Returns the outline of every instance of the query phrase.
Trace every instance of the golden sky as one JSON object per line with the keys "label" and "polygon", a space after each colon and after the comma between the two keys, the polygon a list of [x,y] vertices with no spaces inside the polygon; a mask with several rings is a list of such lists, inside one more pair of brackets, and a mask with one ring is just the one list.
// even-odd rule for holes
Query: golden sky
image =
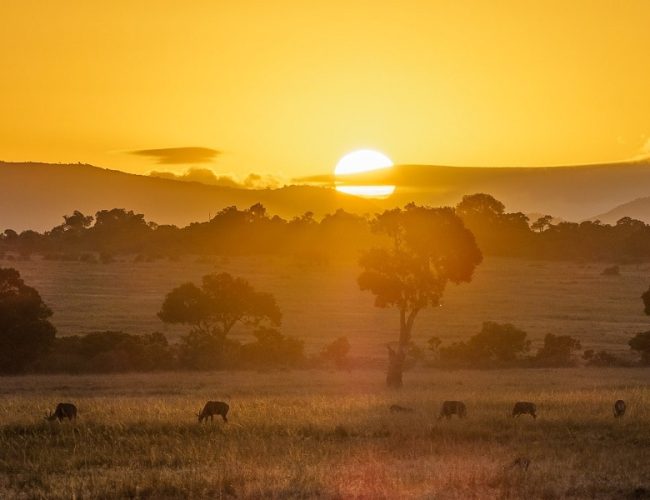
{"label": "golden sky", "polygon": [[625,159],[639,155],[650,142],[650,1],[527,1],[521,0],[451,1],[381,1],[115,0],[109,2],[79,1],[5,0],[0,7],[0,68],[0,159],[11,161],[86,162],[137,173],[153,170],[185,171],[186,164],[157,165],[155,158],[127,153],[134,150],[194,147],[217,149],[223,153],[201,165],[240,176],[255,172],[288,178],[329,172],[344,153],[361,147],[381,150],[398,163],[466,165],[540,165],[587,163]]}

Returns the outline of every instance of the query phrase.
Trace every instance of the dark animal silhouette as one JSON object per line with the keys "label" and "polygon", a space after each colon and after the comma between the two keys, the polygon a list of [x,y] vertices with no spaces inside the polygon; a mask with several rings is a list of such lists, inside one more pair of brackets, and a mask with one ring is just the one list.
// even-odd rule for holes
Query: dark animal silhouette
{"label": "dark animal silhouette", "polygon": [[445,417],[448,419],[450,419],[452,415],[456,414],[460,418],[464,418],[466,415],[466,407],[464,403],[460,401],[444,401],[442,405],[440,414],[438,419]]}
{"label": "dark animal silhouette", "polygon": [[415,411],[413,408],[405,407],[396,404],[392,404],[389,408],[391,412],[396,413],[400,412],[411,413]]}
{"label": "dark animal silhouette", "polygon": [[60,422],[65,418],[67,418],[71,421],[76,420],[77,414],[77,409],[75,405],[71,403],[58,403],[54,412],[55,413],[49,412],[51,413],[44,418],[49,421],[52,421],[56,419]]}
{"label": "dark animal silhouette", "polygon": [[535,418],[536,418],[536,404],[529,402],[516,402],[513,408],[512,413],[512,417],[520,416],[521,415],[528,414]]}
{"label": "dark animal silhouette", "polygon": [[626,410],[626,403],[622,400],[617,400],[614,405],[613,410],[614,416],[617,418],[621,417],[625,414]]}
{"label": "dark animal silhouette", "polygon": [[197,414],[199,422],[200,423],[205,419],[206,421],[209,417],[212,422],[213,420],[213,415],[220,415],[224,422],[228,422],[227,418],[227,414],[229,410],[229,406],[227,403],[219,401],[208,401],[201,412]]}

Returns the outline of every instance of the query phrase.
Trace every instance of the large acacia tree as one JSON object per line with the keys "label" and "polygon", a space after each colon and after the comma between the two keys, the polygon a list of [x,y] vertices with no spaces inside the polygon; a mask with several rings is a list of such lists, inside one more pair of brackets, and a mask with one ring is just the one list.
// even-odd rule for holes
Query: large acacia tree
{"label": "large acacia tree", "polygon": [[394,307],[399,311],[400,324],[397,348],[388,347],[389,359],[387,386],[401,387],[405,357],[411,338],[414,322],[419,312],[428,307],[439,305],[448,282],[458,283],[470,281],[475,267],[482,261],[482,255],[472,234],[464,225],[453,209],[422,207],[410,204],[403,209],[388,210],[376,216],[372,223],[373,231],[386,237],[384,246],[370,249],[361,256],[360,263],[363,271],[358,278],[359,289],[369,291],[375,295],[375,306],[383,308]]}
{"label": "large acacia tree", "polygon": [[191,326],[190,332],[183,338],[182,347],[187,364],[200,368],[217,367],[221,364],[226,344],[226,337],[236,324],[240,323],[249,326],[256,326],[266,322],[278,326],[281,321],[281,312],[272,294],[257,291],[245,280],[226,273],[204,275],[200,288],[192,283],[182,284],[168,293],[158,314],[161,320],[167,323],[185,324]]}
{"label": "large acacia tree", "polygon": [[37,290],[25,284],[17,270],[12,268],[0,268],[0,372],[7,373],[18,373],[23,371],[50,348],[55,339],[56,329],[47,319],[53,314],[43,301]]}

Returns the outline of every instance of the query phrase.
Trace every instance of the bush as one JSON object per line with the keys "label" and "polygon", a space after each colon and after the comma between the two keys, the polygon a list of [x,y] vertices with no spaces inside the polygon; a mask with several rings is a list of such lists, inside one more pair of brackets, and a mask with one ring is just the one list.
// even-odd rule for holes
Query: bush
{"label": "bush", "polygon": [[621,366],[619,367],[629,366],[629,363],[622,359],[607,351],[603,350],[596,352],[590,349],[585,351],[583,354],[583,358],[586,362],[586,366],[603,367],[612,367]]}
{"label": "bush", "polygon": [[636,334],[628,343],[631,349],[638,352],[641,356],[641,363],[645,365],[650,365],[650,331],[640,333]]}
{"label": "bush", "polygon": [[350,344],[347,337],[340,337],[325,347],[321,353],[321,358],[326,361],[332,362],[339,368],[343,368],[347,366],[349,361],[347,357],[350,350]]}
{"label": "bush", "polygon": [[521,363],[522,357],[529,349],[531,343],[526,339],[527,333],[511,324],[501,324],[493,322],[484,322],[481,331],[466,342],[460,342],[454,343],[447,347],[438,347],[441,363],[446,364],[474,367],[492,367],[515,366]]}
{"label": "bush", "polygon": [[82,373],[112,373],[128,371],[145,371],[164,370],[174,368],[174,359],[172,350],[165,337],[162,333],[155,333],[141,336],[112,331],[97,332],[82,336],[73,336],[57,338],[50,353],[40,360],[37,365],[38,371],[51,372]]}
{"label": "bush", "polygon": [[536,366],[553,367],[575,366],[576,362],[573,353],[581,349],[580,341],[570,336],[562,335],[558,336],[551,334],[547,334],[544,339],[544,343],[543,347],[539,349],[533,361]]}
{"label": "bush", "polygon": [[304,351],[304,342],[289,336],[282,335],[278,330],[271,328],[261,328],[254,332],[257,341],[241,346],[241,360],[244,366],[248,367],[263,368],[288,367],[297,367],[303,364],[305,360]]}

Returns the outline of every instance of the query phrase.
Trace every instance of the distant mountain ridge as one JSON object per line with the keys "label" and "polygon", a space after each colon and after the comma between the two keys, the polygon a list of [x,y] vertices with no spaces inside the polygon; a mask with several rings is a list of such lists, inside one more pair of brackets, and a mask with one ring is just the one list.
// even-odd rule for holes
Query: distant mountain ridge
{"label": "distant mountain ridge", "polygon": [[[211,185],[139,175],[82,164],[12,163],[0,162],[0,231],[9,228],[19,231],[27,229],[45,230],[61,223],[63,215],[78,210],[91,215],[100,209],[123,208],[144,214],[148,220],[163,224],[187,225],[192,222],[204,221],[225,207],[235,205],[244,209],[260,201],[273,214],[288,218],[310,211],[319,217],[340,208],[353,213],[366,214],[412,202],[436,206],[457,204],[463,195],[481,192],[490,194],[505,204],[508,212],[542,213],[570,221],[577,221],[598,218],[604,222],[614,223],[624,215],[650,222],[650,159],[634,162],[562,167],[456,167],[425,165],[398,165],[390,169],[347,176],[347,182],[361,185],[376,184],[394,184],[398,186],[394,195],[384,200],[369,200],[343,194],[326,185],[333,180],[330,176],[320,176],[299,180],[302,184],[273,189],[249,189]],[[321,182],[325,187],[307,185],[308,182]]]}
{"label": "distant mountain ridge", "polygon": [[92,215],[101,209],[122,208],[144,214],[147,220],[163,224],[187,225],[193,222],[205,221],[227,206],[236,205],[240,208],[246,208],[258,202],[262,203],[270,213],[292,218],[309,210],[320,216],[340,208],[356,213],[372,213],[379,208],[374,202],[343,194],[329,188],[300,185],[261,190],[216,186],[133,174],[82,164],[12,163],[0,162],[0,232],[7,228],[19,231],[30,229],[42,231],[64,222],[62,216],[76,210]]}
{"label": "distant mountain ridge", "polygon": [[599,220],[603,223],[608,224],[614,224],[623,217],[629,217],[643,221],[650,225],[650,195],[649,197],[639,198],[624,204],[618,206],[606,212],[591,218],[591,220]]}
{"label": "distant mountain ridge", "polygon": [[568,221],[581,221],[635,199],[650,196],[650,159],[637,161],[576,166],[538,167],[460,167],[417,165],[399,165],[389,169],[349,176],[349,182],[361,184],[391,184],[399,186],[391,200],[393,204],[400,205],[409,202],[454,205],[466,194],[481,192],[488,193],[504,203],[508,212],[519,211],[525,213],[545,213]]}

